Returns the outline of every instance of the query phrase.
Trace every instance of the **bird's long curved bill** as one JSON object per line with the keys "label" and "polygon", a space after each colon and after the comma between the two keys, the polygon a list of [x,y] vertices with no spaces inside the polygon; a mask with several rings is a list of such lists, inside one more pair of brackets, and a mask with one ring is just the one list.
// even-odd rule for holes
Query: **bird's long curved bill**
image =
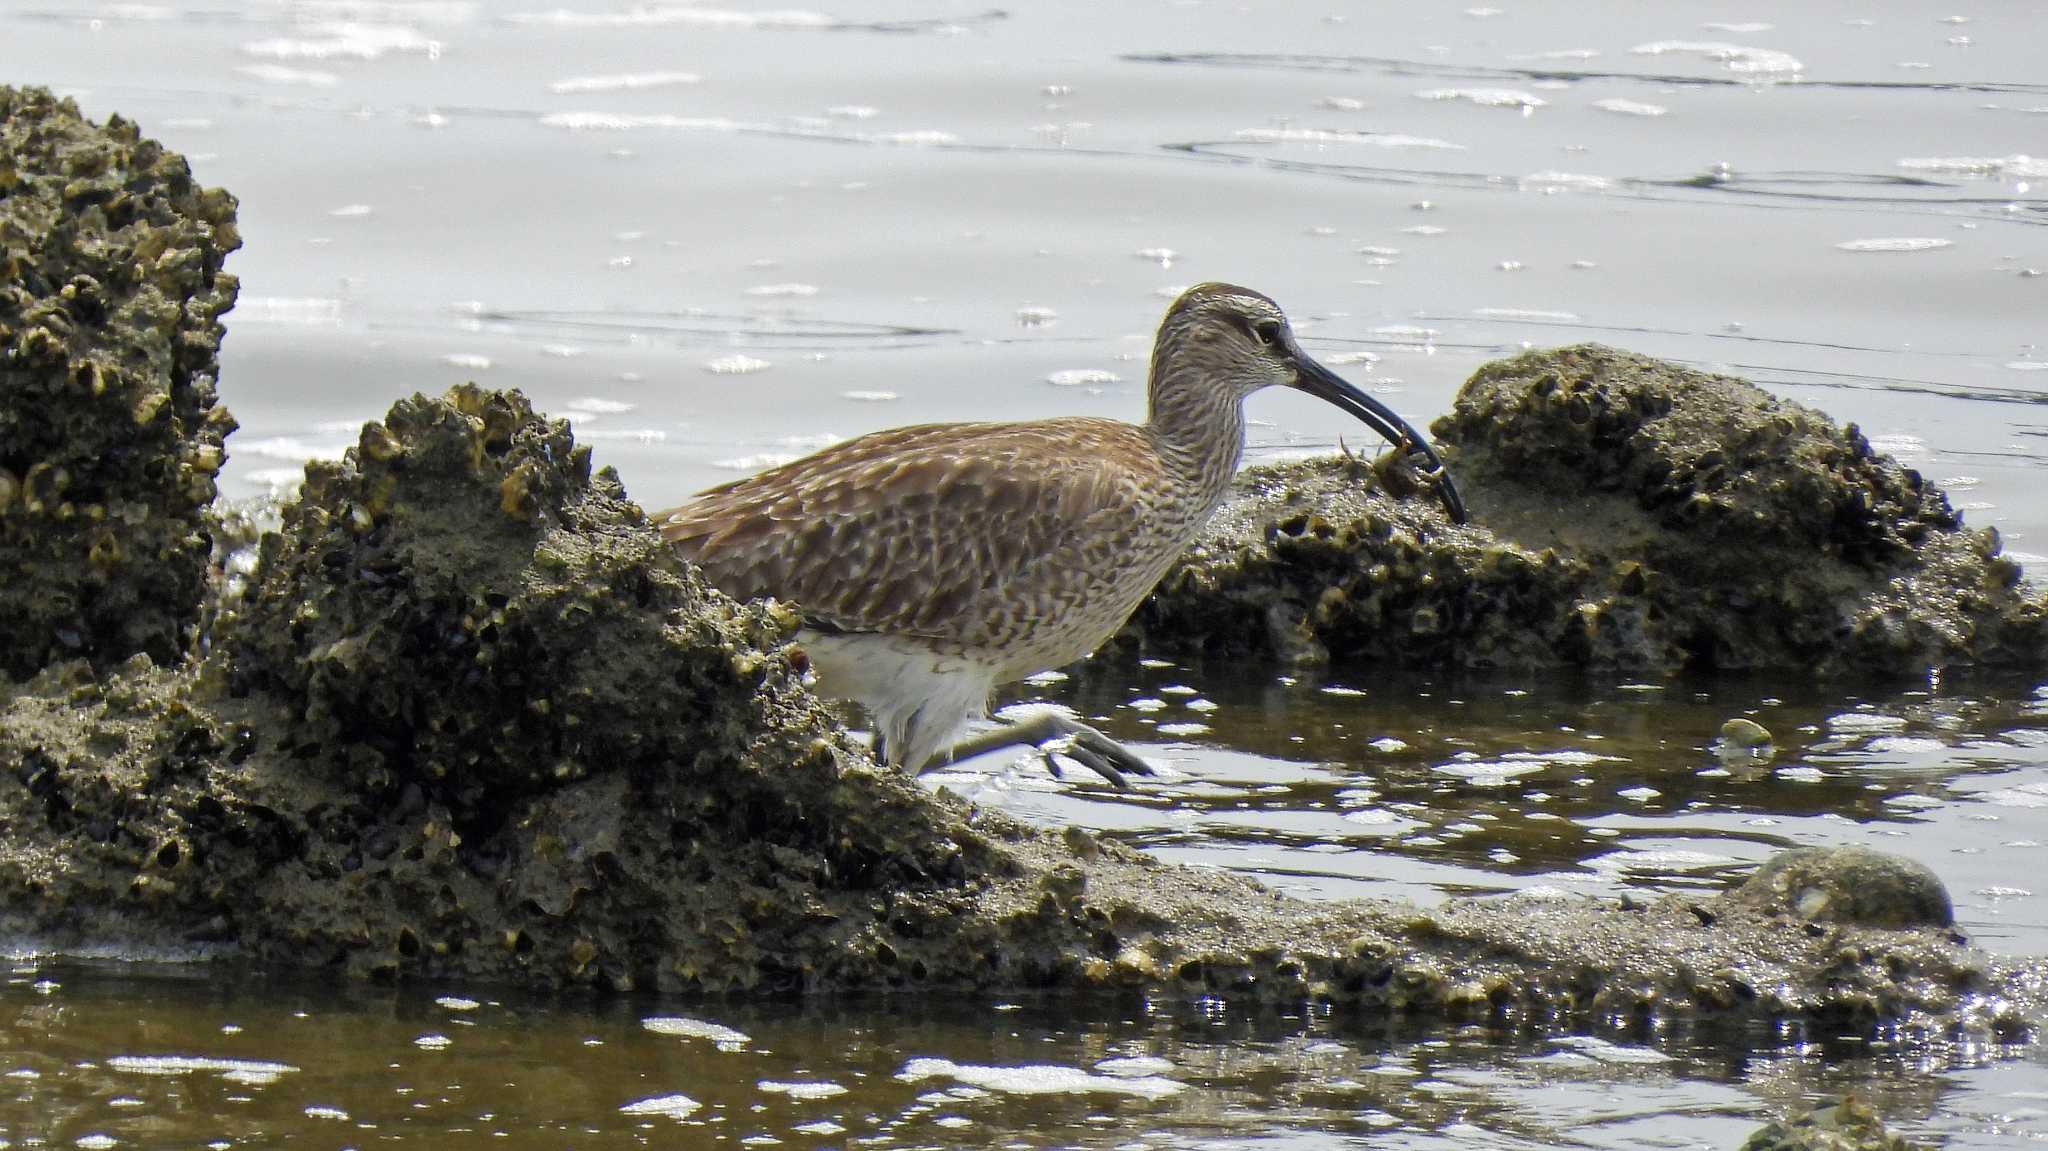
{"label": "bird's long curved bill", "polygon": [[1452,520],[1461,524],[1467,522],[1466,509],[1442,459],[1425,437],[1389,408],[1360,390],[1296,348],[1291,348],[1298,372],[1296,387],[1351,414],[1375,430],[1402,452],[1422,457]]}

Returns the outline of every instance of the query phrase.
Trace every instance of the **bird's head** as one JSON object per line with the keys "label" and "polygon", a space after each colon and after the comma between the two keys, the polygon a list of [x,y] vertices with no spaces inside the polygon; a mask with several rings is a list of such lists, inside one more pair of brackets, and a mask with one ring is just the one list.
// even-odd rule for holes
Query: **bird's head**
{"label": "bird's head", "polygon": [[1400,450],[1420,456],[1454,522],[1466,522],[1465,509],[1440,457],[1423,435],[1384,404],[1363,392],[1308,355],[1296,341],[1287,318],[1276,303],[1259,292],[1229,284],[1207,282],[1188,289],[1170,307],[1160,327],[1152,368],[1154,419],[1162,404],[1237,404],[1256,391],[1272,386],[1291,387],[1327,401],[1370,426]]}

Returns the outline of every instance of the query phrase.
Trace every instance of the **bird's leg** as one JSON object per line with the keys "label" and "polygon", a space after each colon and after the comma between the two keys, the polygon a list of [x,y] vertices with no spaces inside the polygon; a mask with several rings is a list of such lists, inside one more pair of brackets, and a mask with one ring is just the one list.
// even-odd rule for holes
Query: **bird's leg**
{"label": "bird's leg", "polygon": [[1062,753],[1089,768],[1117,788],[1128,789],[1127,774],[1153,775],[1153,768],[1142,758],[1099,730],[1055,711],[1040,711],[1022,719],[1000,721],[998,726],[960,740],[933,761],[953,762],[1009,746],[1041,746],[1057,740],[1066,740],[1065,747],[1045,750],[1045,759],[1055,775],[1061,774],[1053,756]]}

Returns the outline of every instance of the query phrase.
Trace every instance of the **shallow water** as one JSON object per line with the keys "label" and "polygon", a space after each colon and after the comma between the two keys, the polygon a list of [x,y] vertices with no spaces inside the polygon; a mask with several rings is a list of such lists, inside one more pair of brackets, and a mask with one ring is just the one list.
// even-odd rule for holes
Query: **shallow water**
{"label": "shallow water", "polygon": [[[2048,86],[2039,73],[2040,12],[2018,4],[1939,10],[1818,2],[1781,13],[1720,3],[1431,5],[827,3],[813,12],[557,0],[219,0],[110,4],[0,0],[0,78],[74,92],[91,115],[127,114],[241,198],[243,303],[230,315],[221,392],[241,421],[224,483],[236,498],[273,492],[401,395],[475,377],[567,417],[648,507],[843,436],[924,419],[1140,414],[1148,335],[1177,286],[1217,278],[1258,286],[1291,308],[1308,346],[1418,423],[1437,415],[1476,364],[1522,346],[1592,339],[1741,374],[1863,427],[1876,444],[1938,481],[2024,563],[2048,554]],[[85,1146],[388,1140],[552,1146],[774,1137],[792,1145],[1324,1146],[1334,1136],[1395,1146],[1724,1146],[1773,1108],[1861,1083],[1910,1128],[1967,1147],[2040,1140],[2048,1081],[2036,1057],[1918,1045],[1856,1057],[1798,1046],[1622,1049],[1385,1034],[1372,1023],[1181,1016],[1175,1007],[866,1003],[712,1011],[753,1038],[740,1053],[641,1029],[641,1016],[703,1012],[696,1004],[519,1004],[454,1013],[417,998],[65,967],[23,973],[0,1000],[11,1027],[0,1084],[0,1140]],[[1013,693],[1098,716],[1172,769],[1129,795],[994,759],[934,781],[1016,812],[1108,830],[1174,860],[1250,871],[1307,898],[1545,890],[1564,898],[1717,887],[1783,843],[1867,843],[1923,859],[1948,881],[1970,935],[2005,954],[2048,954],[2048,697],[2036,685],[1979,678],[1825,692],[1805,683],[1434,682],[1366,668],[1299,683],[1166,666],[1131,675],[1087,668]],[[1176,1094],[918,1098],[959,1084],[895,1080],[909,1059],[1087,1068],[1115,1055],[1164,1059]],[[1302,396],[1255,398],[1253,455],[1270,458],[1365,441]],[[262,1059],[294,1065],[268,1085],[121,1071],[119,1054]],[[1741,714],[1777,735],[1771,759],[1725,761],[1710,747],[1722,720]],[[622,1115],[620,1106],[681,1091],[701,1105],[681,1120]],[[756,1083],[818,1077],[849,1094],[799,1102]]]}
{"label": "shallow water", "polygon": [[2046,1135],[2037,1055],[1922,1043],[1827,1048],[1746,1035],[1675,1039],[1406,1033],[1372,1017],[1298,1016],[1140,1001],[863,999],[798,1005],[537,1001],[482,992],[223,984],[203,977],[129,976],[116,967],[18,967],[0,994],[0,1137],[22,1147],[350,1146],[553,1148],[642,1146],[1251,1148],[1374,1147],[1601,1148],[1732,1147],[1779,1106],[1853,1090],[1897,1119],[1901,1130],[1958,1148],[2017,1145]]}

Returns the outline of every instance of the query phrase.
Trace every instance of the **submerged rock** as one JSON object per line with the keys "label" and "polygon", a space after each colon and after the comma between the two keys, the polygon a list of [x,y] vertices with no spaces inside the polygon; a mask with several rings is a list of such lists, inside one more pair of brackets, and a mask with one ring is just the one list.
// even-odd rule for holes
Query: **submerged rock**
{"label": "submerged rock", "polygon": [[1247,469],[1236,496],[1120,635],[1122,648],[1171,658],[1248,656],[1307,664],[1391,661],[1417,669],[1582,667],[1631,676],[1734,669],[1795,669],[1823,676],[1909,675],[1952,664],[2048,667],[2048,597],[2023,585],[1993,530],[1968,530],[1937,488],[1871,448],[1858,431],[1744,382],[1590,344],[1530,353],[1481,367],[1434,430],[1473,514],[1471,526],[1452,526],[1428,500],[1395,500],[1402,474],[1345,460]]}
{"label": "submerged rock", "polygon": [[1878,1115],[1866,1105],[1851,1097],[1844,1097],[1839,1104],[1814,1110],[1789,1121],[1773,1121],[1752,1135],[1742,1144],[1741,1151],[1932,1151],[1929,1145],[1910,1141],[1887,1130]]}
{"label": "submerged rock", "polygon": [[234,302],[237,285],[221,264],[239,244],[232,196],[196,184],[184,159],[139,135],[134,125],[116,116],[102,126],[85,121],[76,105],[42,90],[0,87],[0,637],[0,672],[24,678],[54,659],[84,657],[108,667],[139,651],[168,662],[188,650],[200,614],[208,567],[215,479],[233,421],[214,396],[222,315]]}

